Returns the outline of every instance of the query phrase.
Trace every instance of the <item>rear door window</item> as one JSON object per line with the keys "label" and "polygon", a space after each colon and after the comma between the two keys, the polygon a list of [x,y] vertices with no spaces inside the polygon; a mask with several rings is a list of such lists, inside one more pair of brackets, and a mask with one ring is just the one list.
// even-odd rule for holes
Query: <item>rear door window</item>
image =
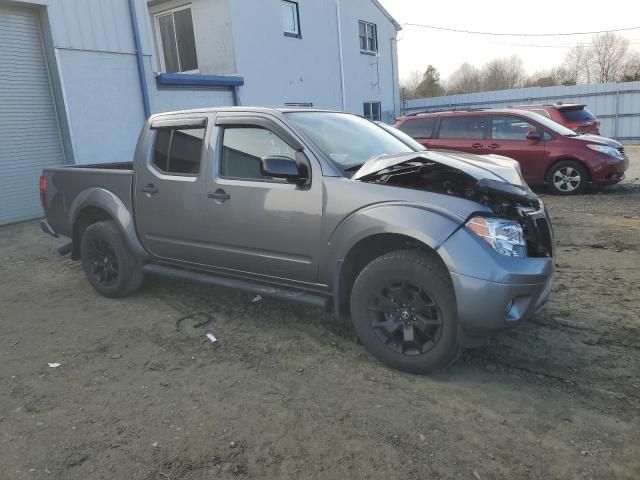
{"label": "rear door window", "polygon": [[440,124],[439,135],[440,139],[486,139],[486,126],[488,117],[484,116],[461,116],[459,117],[443,117]]}
{"label": "rear door window", "polygon": [[421,118],[409,119],[399,126],[399,129],[414,138],[431,138],[433,133],[437,118],[435,117],[431,117],[427,118]]}
{"label": "rear door window", "polygon": [[495,140],[526,140],[527,133],[532,130],[538,130],[535,126],[523,119],[518,117],[506,116],[492,116],[491,121],[491,138]]}
{"label": "rear door window", "polygon": [[158,128],[156,135],[153,152],[152,163],[156,169],[163,173],[172,175],[193,176],[200,174],[203,143],[205,132],[205,128]]}
{"label": "rear door window", "polygon": [[560,109],[560,112],[565,121],[570,122],[596,121],[596,117],[586,108],[582,108],[578,109]]}

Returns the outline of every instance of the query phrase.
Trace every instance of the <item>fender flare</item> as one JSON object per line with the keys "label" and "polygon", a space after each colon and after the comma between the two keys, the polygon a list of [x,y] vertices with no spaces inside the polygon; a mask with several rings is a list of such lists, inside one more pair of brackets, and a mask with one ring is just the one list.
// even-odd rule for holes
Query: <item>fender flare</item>
{"label": "fender flare", "polygon": [[73,201],[68,211],[68,217],[73,232],[79,214],[86,208],[93,207],[104,211],[111,216],[120,229],[128,245],[131,249],[133,253],[144,261],[149,258],[149,255],[141,244],[138,238],[133,217],[130,210],[120,198],[112,192],[104,188],[98,187],[91,187],[84,190],[77,195]]}

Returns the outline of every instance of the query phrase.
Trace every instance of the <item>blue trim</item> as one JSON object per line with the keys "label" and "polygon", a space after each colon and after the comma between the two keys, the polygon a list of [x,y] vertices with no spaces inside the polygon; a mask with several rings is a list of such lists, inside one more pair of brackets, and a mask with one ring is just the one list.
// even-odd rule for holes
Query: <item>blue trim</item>
{"label": "blue trim", "polygon": [[135,0],[129,0],[130,15],[132,26],[134,41],[136,59],[139,79],[142,96],[143,106],[145,116],[145,120],[149,117],[151,113],[148,89],[147,87],[144,63],[143,53],[141,44],[141,40],[136,11]]}
{"label": "blue trim", "polygon": [[238,87],[244,85],[244,78],[239,76],[230,76],[208,75],[192,74],[170,73],[162,73],[156,76],[157,85],[162,86],[172,86],[195,87]]}

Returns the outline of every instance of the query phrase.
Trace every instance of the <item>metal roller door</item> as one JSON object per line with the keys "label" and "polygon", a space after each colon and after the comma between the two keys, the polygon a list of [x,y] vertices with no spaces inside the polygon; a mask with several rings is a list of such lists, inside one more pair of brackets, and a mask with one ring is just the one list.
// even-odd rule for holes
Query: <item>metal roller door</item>
{"label": "metal roller door", "polygon": [[60,166],[64,164],[64,156],[48,70],[45,59],[37,10],[0,5],[0,225],[43,216],[39,200],[38,181],[42,168],[49,166]]}

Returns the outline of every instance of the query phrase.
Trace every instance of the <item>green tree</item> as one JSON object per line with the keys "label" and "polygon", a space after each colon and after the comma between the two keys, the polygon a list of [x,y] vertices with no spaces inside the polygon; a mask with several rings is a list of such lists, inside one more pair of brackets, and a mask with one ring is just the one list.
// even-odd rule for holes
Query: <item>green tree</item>
{"label": "green tree", "polygon": [[440,83],[440,75],[435,66],[429,65],[420,84],[416,87],[416,97],[421,98],[442,96],[444,93],[444,89]]}

